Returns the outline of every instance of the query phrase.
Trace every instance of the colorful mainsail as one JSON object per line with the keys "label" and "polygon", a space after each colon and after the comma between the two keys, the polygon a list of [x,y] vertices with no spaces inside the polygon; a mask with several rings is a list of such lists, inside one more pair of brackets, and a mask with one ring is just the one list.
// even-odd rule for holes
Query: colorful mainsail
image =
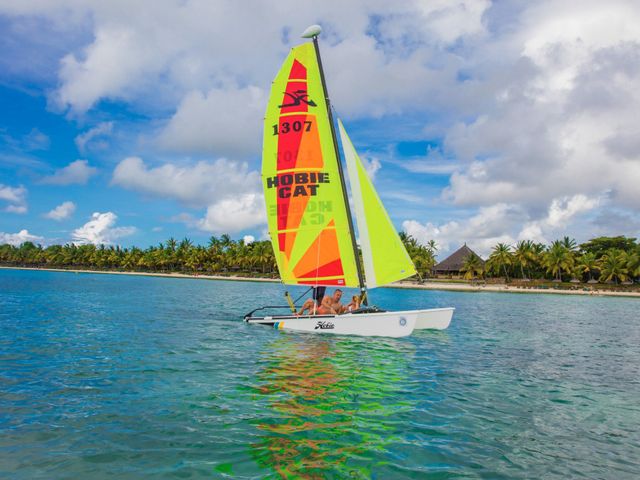
{"label": "colorful mainsail", "polygon": [[265,119],[262,172],[269,230],[276,259],[283,284],[359,286],[356,263],[338,165],[316,51],[312,43],[306,43],[292,49],[273,82]]}
{"label": "colorful mainsail", "polygon": [[347,134],[341,121],[339,121],[339,129],[348,172],[361,246],[367,287],[372,288],[391,283],[415,275],[416,271],[413,263],[387,213],[352,143]]}

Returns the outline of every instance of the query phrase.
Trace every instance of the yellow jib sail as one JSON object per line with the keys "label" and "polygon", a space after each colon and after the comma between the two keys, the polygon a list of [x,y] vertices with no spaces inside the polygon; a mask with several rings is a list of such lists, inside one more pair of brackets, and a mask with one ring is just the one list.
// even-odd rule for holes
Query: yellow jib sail
{"label": "yellow jib sail", "polygon": [[317,57],[313,44],[307,43],[292,49],[273,82],[265,118],[263,150],[262,176],[267,212],[269,230],[276,259],[282,280],[286,284],[359,286],[357,272],[342,189]]}
{"label": "yellow jib sail", "polygon": [[363,258],[367,288],[373,288],[406,278],[416,274],[415,267],[388,215],[374,187],[347,134],[341,121],[339,121],[339,127],[353,198]]}

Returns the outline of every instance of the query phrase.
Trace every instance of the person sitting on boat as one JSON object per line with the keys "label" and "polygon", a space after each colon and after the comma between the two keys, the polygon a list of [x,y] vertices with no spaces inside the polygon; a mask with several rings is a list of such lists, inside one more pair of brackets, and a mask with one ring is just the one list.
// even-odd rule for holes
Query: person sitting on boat
{"label": "person sitting on boat", "polygon": [[349,312],[360,309],[360,300],[359,296],[355,295],[353,297],[352,295],[352,300],[347,306],[346,308]]}
{"label": "person sitting on boat", "polygon": [[300,310],[297,314],[298,316],[302,315],[307,311],[308,311],[308,315],[314,315],[317,313],[318,309],[318,305],[317,301],[313,298],[308,298],[303,304]]}
{"label": "person sitting on boat", "polygon": [[309,315],[324,314],[328,314],[332,313],[329,309],[323,306],[323,302],[325,295],[326,287],[322,286],[318,286],[313,288],[312,298],[307,299],[303,304],[299,312],[296,313],[297,316],[303,315],[306,311]]}
{"label": "person sitting on boat", "polygon": [[318,309],[318,313],[323,314],[340,314],[346,312],[346,307],[339,302],[343,294],[342,290],[336,289],[332,296],[324,296],[320,305]]}

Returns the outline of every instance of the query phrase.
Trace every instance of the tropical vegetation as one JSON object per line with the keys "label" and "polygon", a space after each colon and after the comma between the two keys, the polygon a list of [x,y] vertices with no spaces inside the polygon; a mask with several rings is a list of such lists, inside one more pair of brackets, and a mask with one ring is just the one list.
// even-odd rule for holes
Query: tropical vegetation
{"label": "tropical vegetation", "polygon": [[[507,281],[514,279],[525,281],[532,279],[551,280],[557,282],[565,281],[594,283],[598,281],[617,284],[625,282],[640,280],[640,247],[635,238],[620,237],[598,237],[579,245],[571,238],[566,236],[547,245],[526,240],[518,242],[515,246],[499,243],[494,247],[485,265],[486,273],[491,277],[502,277]],[[465,274],[465,278],[470,278],[467,263],[473,259],[467,258],[461,270]]]}
{"label": "tropical vegetation", "polygon": [[[74,244],[42,246],[27,241],[17,246],[6,244],[0,245],[0,264],[7,266],[152,272],[175,272],[193,274],[212,274],[278,277],[275,259],[270,241],[258,241],[247,243],[242,240],[234,240],[228,235],[210,237],[207,245],[196,245],[187,238],[179,241],[171,237],[165,242],[143,249],[134,246],[127,248],[111,245],[78,245]],[[537,280],[620,283],[640,280],[640,247],[635,238],[621,237],[598,237],[579,245],[571,237],[555,240],[549,245],[523,240],[514,245],[498,242],[485,262],[475,254],[466,257],[460,270],[465,279],[490,278],[524,281]],[[436,262],[437,244],[432,240],[425,245],[403,232],[400,236],[421,278],[429,277]]]}
{"label": "tropical vegetation", "polygon": [[52,245],[45,248],[27,241],[18,247],[5,244],[0,246],[0,263],[7,265],[83,269],[118,270],[149,272],[214,273],[233,273],[238,272],[262,275],[273,275],[276,271],[275,260],[270,242],[266,241],[257,241],[250,243],[233,240],[227,234],[220,237],[212,236],[207,246],[195,245],[187,237],[180,242],[173,238],[144,250],[137,247],[123,248],[118,246],[94,245],[76,245],[72,243],[64,245]]}

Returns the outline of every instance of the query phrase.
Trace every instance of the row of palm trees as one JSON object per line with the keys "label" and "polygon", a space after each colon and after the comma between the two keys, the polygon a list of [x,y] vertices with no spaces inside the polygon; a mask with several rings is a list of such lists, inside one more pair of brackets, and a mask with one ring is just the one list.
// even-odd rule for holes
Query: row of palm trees
{"label": "row of palm trees", "polygon": [[[7,265],[43,267],[161,272],[208,273],[247,273],[255,275],[277,276],[275,259],[270,241],[258,241],[247,243],[242,240],[233,240],[228,234],[218,237],[212,236],[206,246],[195,245],[187,237],[179,242],[173,238],[143,250],[137,247],[123,248],[118,246],[65,244],[45,247],[26,242],[19,246],[0,245],[0,263]],[[467,279],[493,277],[529,279],[553,279],[557,281],[575,279],[586,281],[597,278],[604,282],[623,282],[640,277],[640,246],[632,239],[621,237],[598,237],[578,247],[575,240],[566,237],[547,246],[527,240],[520,241],[513,247],[504,243],[497,243],[486,263],[473,253],[465,259],[462,269]],[[436,262],[437,245],[433,240],[425,245],[403,232],[400,236],[421,278],[429,276]]]}
{"label": "row of palm trees", "polygon": [[[247,244],[242,240],[233,240],[226,234],[219,237],[211,236],[207,246],[195,245],[187,237],[179,242],[173,238],[144,250],[137,247],[123,248],[116,246],[75,245],[71,243],[64,245],[53,245],[45,248],[27,241],[18,247],[6,244],[0,246],[0,263],[19,266],[113,270],[157,272],[210,273],[249,273],[257,275],[277,276],[276,262],[270,241],[255,241]],[[421,277],[426,277],[436,262],[435,257],[436,246],[433,240],[424,246],[411,236],[402,233],[401,237]]]}
{"label": "row of palm trees", "polygon": [[137,247],[123,248],[116,246],[74,245],[76,244],[54,245],[45,248],[27,241],[18,247],[4,244],[0,246],[0,263],[23,266],[127,270],[132,271],[206,273],[242,272],[269,275],[276,271],[275,260],[270,241],[257,241],[249,243],[233,240],[227,234],[220,237],[211,236],[207,246],[195,245],[187,237],[179,242],[173,238],[144,250]]}
{"label": "row of palm trees", "polygon": [[[591,248],[589,241],[578,248],[574,239],[565,236],[562,240],[556,240],[548,246],[528,240],[519,241],[515,246],[499,243],[494,247],[486,263],[474,254],[469,255],[463,263],[462,270],[466,279],[472,279],[478,277],[504,277],[507,281],[515,277],[525,280],[550,278],[557,282],[565,280],[590,281],[611,282],[615,283],[631,281],[640,277],[640,246],[635,243],[634,239],[625,239],[621,243],[625,248],[617,248],[611,247],[605,250],[598,248]],[[595,242],[599,245],[606,242]]]}

